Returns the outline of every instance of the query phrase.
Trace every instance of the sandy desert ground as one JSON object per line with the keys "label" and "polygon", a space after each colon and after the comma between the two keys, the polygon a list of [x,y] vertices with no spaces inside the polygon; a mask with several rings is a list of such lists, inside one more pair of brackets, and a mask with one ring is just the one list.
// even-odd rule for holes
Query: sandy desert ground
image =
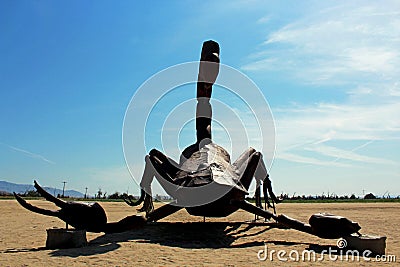
{"label": "sandy desert ground", "polygon": [[[203,224],[203,218],[191,216],[183,210],[167,218],[134,231],[108,235],[88,233],[87,237],[90,244],[86,247],[73,249],[45,250],[46,228],[64,227],[64,223],[58,219],[32,213],[24,209],[14,200],[1,200],[0,205],[0,266],[165,266],[169,265],[190,266],[323,266],[393,266],[400,264],[400,211],[400,203],[339,203],[309,204],[290,204],[282,203],[278,205],[278,212],[306,222],[311,214],[322,212],[328,212],[347,217],[358,222],[362,227],[361,233],[387,236],[387,244],[386,255],[396,255],[396,262],[377,262],[374,257],[367,260],[361,259],[353,261],[344,259],[331,260],[326,254],[321,261],[321,250],[337,244],[335,240],[326,240],[293,230],[278,229],[264,226],[251,226],[242,222],[254,219],[253,215],[240,211],[226,218],[213,219],[207,218]],[[121,202],[105,202],[101,204],[106,211],[110,221],[116,221],[137,211]],[[264,261],[258,260],[257,253],[267,247],[268,252],[283,250],[287,252],[284,256],[288,261],[280,261],[274,253],[273,261],[269,258]],[[315,261],[290,259],[289,253],[296,258],[296,251],[300,256],[303,250],[317,251]],[[55,209],[53,204],[34,199],[31,203],[42,207]]]}

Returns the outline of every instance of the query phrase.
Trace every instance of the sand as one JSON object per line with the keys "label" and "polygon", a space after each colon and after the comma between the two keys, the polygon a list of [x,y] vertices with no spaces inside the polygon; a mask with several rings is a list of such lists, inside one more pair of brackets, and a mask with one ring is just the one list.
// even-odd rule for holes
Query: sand
{"label": "sand", "polygon": [[[400,203],[356,203],[290,204],[282,203],[278,205],[278,212],[306,222],[310,215],[319,212],[329,212],[337,215],[341,215],[358,222],[362,227],[362,234],[387,236],[387,244],[386,255],[394,255],[397,262],[377,262],[374,257],[363,259],[340,258],[340,254],[330,259],[328,255],[321,255],[320,251],[336,244],[336,240],[321,239],[298,231],[272,228],[263,226],[251,226],[242,222],[254,219],[254,216],[243,211],[239,211],[226,218],[207,218],[203,224],[203,218],[188,215],[186,211],[182,210],[156,223],[151,223],[138,230],[110,235],[87,233],[89,246],[83,248],[51,250],[45,249],[46,229],[65,226],[64,222],[56,218],[35,214],[24,209],[14,200],[0,200],[0,266],[167,266],[194,266],[312,266],[355,266],[395,266],[400,264],[400,236],[399,231]],[[136,213],[135,209],[121,202],[105,202],[101,204],[107,212],[109,221],[116,221],[128,215]],[[265,261],[260,261],[257,256],[259,251],[266,248],[269,256],[272,250],[278,251],[283,250],[282,258],[289,261],[280,261],[275,252],[272,259],[268,257]],[[319,251],[314,258],[301,260],[302,251],[311,249]],[[32,204],[51,209],[56,209],[51,203],[39,200],[31,200]],[[294,258],[300,256],[299,262]]]}

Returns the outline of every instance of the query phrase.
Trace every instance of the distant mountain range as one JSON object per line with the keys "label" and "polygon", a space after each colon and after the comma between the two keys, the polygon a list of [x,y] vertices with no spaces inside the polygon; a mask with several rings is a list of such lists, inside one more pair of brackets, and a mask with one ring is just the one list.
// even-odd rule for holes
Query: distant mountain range
{"label": "distant mountain range", "polygon": [[[35,190],[34,186],[29,184],[18,184],[12,183],[5,181],[0,181],[0,191],[11,193],[15,192],[18,193],[24,193],[31,190]],[[65,190],[64,195],[67,196],[78,198],[83,198],[84,194],[75,190]],[[49,187],[43,187],[46,191],[55,196],[60,195],[62,195],[62,189],[57,189]]]}

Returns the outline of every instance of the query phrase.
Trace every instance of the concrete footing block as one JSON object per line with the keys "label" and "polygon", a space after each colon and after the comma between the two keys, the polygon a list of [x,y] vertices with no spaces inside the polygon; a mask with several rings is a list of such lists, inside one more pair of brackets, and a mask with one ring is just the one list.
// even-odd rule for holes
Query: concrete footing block
{"label": "concrete footing block", "polygon": [[367,250],[371,251],[372,254],[377,255],[383,255],[385,254],[386,244],[386,236],[382,236],[360,235],[362,236],[350,235],[352,236],[344,237],[347,243],[346,249],[352,249],[360,251],[358,252],[363,252]]}
{"label": "concrete footing block", "polygon": [[85,230],[63,229],[47,229],[47,233],[46,248],[52,249],[67,248],[73,248],[82,247],[87,245],[86,232]]}

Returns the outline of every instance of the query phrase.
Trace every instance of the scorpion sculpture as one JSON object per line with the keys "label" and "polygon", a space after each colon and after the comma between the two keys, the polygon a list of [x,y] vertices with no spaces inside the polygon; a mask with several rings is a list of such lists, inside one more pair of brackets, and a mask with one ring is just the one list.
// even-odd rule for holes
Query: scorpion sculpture
{"label": "scorpion sculpture", "polygon": [[[138,211],[145,212],[145,216],[137,215],[128,216],[117,222],[108,223],[106,215],[102,207],[97,203],[90,203],[66,202],[55,197],[43,190],[35,181],[34,185],[38,192],[47,200],[53,202],[62,209],[56,211],[46,210],[33,206],[14,193],[17,200],[21,205],[31,211],[46,215],[58,217],[75,228],[96,232],[121,232],[143,226],[147,222],[155,222],[184,208],[192,215],[208,217],[225,217],[240,209],[262,217],[266,219],[273,219],[284,226],[324,238],[338,238],[358,232],[361,228],[358,224],[343,217],[326,214],[315,214],[311,216],[308,224],[296,220],[282,214],[276,215],[275,204],[281,201],[273,194],[272,185],[261,153],[252,148],[245,151],[235,162],[231,164],[229,153],[223,148],[213,142],[211,132],[212,110],[210,102],[212,87],[219,73],[220,51],[219,44],[211,40],[203,43],[199,68],[197,87],[196,130],[197,142],[189,146],[182,152],[179,164],[154,148],[145,158],[145,167],[141,182],[141,195],[137,201],[131,196],[123,200],[132,207],[144,204]],[[175,201],[154,209],[151,193],[151,184],[154,177]],[[253,177],[256,182],[256,204],[254,205],[245,200]],[[190,200],[197,200],[207,195],[209,191],[222,193],[216,198],[198,205],[192,205]],[[264,195],[265,210],[261,202],[261,187]],[[273,212],[268,211],[266,207],[273,208]]]}

